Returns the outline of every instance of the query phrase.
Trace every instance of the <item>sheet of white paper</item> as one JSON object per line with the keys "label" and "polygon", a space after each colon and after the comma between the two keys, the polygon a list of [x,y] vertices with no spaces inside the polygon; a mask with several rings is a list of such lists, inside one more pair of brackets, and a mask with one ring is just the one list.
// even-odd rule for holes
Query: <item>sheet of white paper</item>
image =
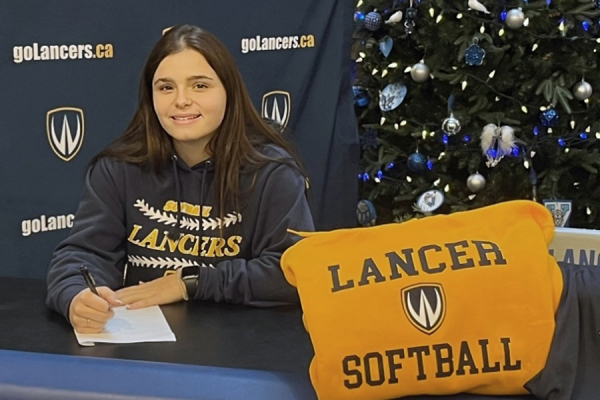
{"label": "sheet of white paper", "polygon": [[117,307],[113,309],[114,313],[114,317],[107,322],[103,331],[97,334],[84,334],[74,331],[80,345],[85,346],[93,346],[95,342],[112,343],[128,343],[151,342],[176,341],[175,336],[167,322],[159,306],[152,306],[150,307],[134,310],[130,310],[125,307]]}

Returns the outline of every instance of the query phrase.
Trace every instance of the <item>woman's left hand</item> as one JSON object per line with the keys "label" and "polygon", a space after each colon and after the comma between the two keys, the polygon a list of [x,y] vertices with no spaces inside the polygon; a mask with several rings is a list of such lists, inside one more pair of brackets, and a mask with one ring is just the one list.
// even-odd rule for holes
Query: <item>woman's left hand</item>
{"label": "woman's left hand", "polygon": [[130,309],[137,309],[157,305],[168,304],[177,302],[183,299],[183,294],[182,289],[185,290],[185,286],[182,285],[181,279],[178,274],[171,274],[148,282],[141,282],[137,285],[124,288],[116,291],[119,300]]}

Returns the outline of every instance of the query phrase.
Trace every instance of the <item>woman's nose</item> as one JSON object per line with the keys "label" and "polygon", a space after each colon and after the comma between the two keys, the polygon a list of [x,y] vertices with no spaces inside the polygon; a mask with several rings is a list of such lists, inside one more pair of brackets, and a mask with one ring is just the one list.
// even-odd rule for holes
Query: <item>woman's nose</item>
{"label": "woman's nose", "polygon": [[191,100],[184,91],[181,91],[178,95],[176,99],[176,106],[180,108],[183,108],[188,106],[191,104]]}

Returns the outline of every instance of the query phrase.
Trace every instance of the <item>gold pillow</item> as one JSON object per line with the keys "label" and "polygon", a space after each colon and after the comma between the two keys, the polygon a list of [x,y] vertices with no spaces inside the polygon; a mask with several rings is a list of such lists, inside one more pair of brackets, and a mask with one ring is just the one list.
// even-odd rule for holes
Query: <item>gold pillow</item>
{"label": "gold pillow", "polygon": [[528,393],[522,386],[544,367],[555,326],[554,316],[561,296],[563,281],[558,265],[547,249],[554,235],[553,218],[545,207],[532,201],[512,201],[475,210],[428,217],[401,223],[364,228],[342,229],[329,232],[297,233],[305,237],[283,254],[281,265],[287,280],[299,290],[305,321],[315,352],[310,368],[311,380],[320,399],[386,399],[419,394],[444,395],[466,392],[501,395]]}

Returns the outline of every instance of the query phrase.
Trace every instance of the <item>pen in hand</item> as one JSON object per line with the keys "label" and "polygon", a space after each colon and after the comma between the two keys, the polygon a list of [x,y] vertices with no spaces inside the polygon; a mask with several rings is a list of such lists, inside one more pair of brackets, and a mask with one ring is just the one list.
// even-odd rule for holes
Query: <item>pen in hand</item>
{"label": "pen in hand", "polygon": [[81,273],[83,276],[91,292],[98,296],[100,296],[96,288],[96,285],[94,280],[92,276],[86,266],[82,265],[80,268]]}

